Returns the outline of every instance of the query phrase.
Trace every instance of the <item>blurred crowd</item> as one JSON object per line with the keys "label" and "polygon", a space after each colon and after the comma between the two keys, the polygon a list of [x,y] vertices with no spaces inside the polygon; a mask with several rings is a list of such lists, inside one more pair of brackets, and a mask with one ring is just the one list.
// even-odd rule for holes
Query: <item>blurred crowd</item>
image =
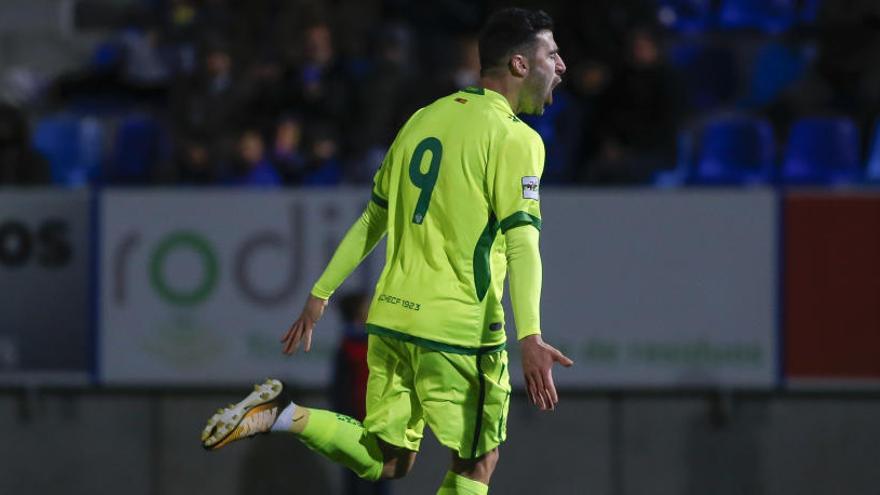
{"label": "blurred crowd", "polygon": [[[326,186],[369,183],[397,129],[413,111],[450,92],[478,82],[477,32],[489,13],[504,4],[495,1],[319,0],[153,0],[130,3],[115,21],[117,25],[80,68],[51,79],[28,97],[0,103],[0,184],[153,184],[283,186]],[[547,144],[545,183],[634,184],[656,183],[658,174],[681,164],[691,152],[689,137],[718,115],[745,114],[770,123],[780,150],[793,123],[805,116],[830,115],[847,117],[859,131],[858,157],[868,156],[880,99],[880,3],[868,0],[765,2],[791,4],[791,17],[740,22],[724,13],[728,0],[550,0],[528,4],[545,10],[556,19],[556,38],[569,70],[544,116],[526,118]],[[92,13],[85,5],[77,14],[84,26]]]}

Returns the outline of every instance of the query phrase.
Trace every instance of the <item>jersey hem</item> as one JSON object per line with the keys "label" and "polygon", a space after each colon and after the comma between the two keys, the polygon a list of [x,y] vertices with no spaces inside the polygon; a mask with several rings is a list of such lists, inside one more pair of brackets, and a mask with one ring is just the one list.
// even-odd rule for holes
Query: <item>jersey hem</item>
{"label": "jersey hem", "polygon": [[433,350],[458,354],[469,355],[479,355],[495,353],[506,349],[506,342],[496,345],[477,348],[462,346],[435,341],[415,336],[373,324],[367,324],[366,329],[368,334],[384,336],[411,343]]}

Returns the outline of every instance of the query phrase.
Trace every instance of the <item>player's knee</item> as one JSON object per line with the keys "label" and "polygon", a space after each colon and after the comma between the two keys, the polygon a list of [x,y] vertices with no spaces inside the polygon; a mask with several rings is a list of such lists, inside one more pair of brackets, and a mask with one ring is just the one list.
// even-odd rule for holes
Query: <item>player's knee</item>
{"label": "player's knee", "polygon": [[399,479],[405,477],[411,470],[416,458],[416,453],[411,451],[395,452],[394,455],[387,456],[383,466],[382,475],[382,479]]}

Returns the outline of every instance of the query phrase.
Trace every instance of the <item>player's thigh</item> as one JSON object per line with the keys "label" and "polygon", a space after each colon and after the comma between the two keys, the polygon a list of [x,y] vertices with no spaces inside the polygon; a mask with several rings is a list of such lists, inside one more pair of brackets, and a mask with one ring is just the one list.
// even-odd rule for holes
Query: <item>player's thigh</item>
{"label": "player's thigh", "polygon": [[427,423],[442,444],[455,452],[462,459],[476,458],[498,447],[506,438],[506,425],[511,390],[507,365],[507,355],[505,351],[479,355],[469,355],[429,351],[424,351],[421,356],[416,371],[416,388]]}
{"label": "player's thigh", "polygon": [[363,423],[366,429],[388,444],[411,451],[418,451],[423,434],[424,424],[423,412],[415,393],[413,381],[414,379],[409,352],[404,343],[394,339],[380,336],[369,335],[367,362],[369,372],[366,395],[366,416]]}

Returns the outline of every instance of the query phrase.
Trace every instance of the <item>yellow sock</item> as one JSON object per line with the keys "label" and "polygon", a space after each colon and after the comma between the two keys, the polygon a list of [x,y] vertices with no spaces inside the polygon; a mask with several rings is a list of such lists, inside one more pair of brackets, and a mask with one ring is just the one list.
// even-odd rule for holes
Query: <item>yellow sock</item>
{"label": "yellow sock", "polygon": [[310,409],[306,425],[298,437],[308,448],[325,456],[330,459],[347,467],[363,478],[374,481],[380,478],[384,462],[382,454],[375,435],[367,432],[359,421],[347,416],[324,410]]}
{"label": "yellow sock", "polygon": [[450,471],[448,471],[439,490],[436,495],[488,495],[488,485],[482,483],[460,475]]}

